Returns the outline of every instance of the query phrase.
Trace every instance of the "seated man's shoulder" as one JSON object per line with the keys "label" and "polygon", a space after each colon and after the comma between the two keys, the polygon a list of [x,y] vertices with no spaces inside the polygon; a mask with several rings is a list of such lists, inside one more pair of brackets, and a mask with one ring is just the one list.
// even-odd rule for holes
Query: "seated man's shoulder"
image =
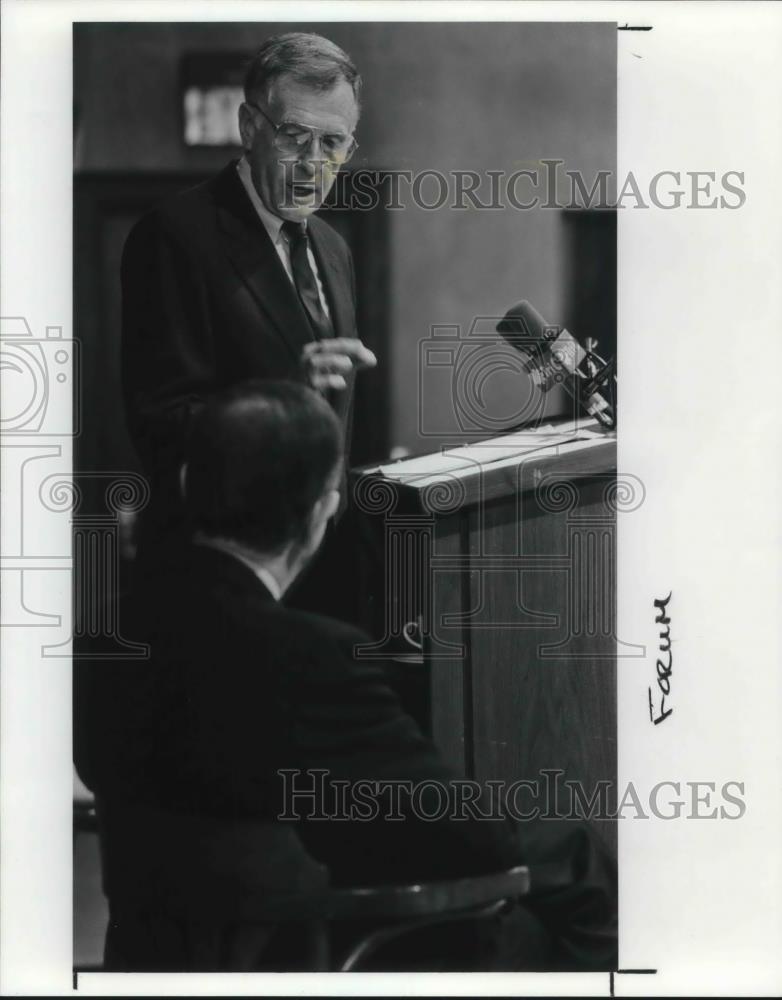
{"label": "seated man's shoulder", "polygon": [[286,636],[289,645],[308,651],[308,658],[316,660],[333,658],[335,654],[352,660],[356,647],[371,642],[369,636],[354,625],[329,617],[289,607],[282,603],[274,605],[259,623],[260,628],[268,632]]}
{"label": "seated man's shoulder", "polygon": [[253,618],[240,611],[234,620],[238,623],[241,614],[244,648],[254,651],[254,661],[275,665],[275,669],[284,672],[287,683],[311,685],[320,690],[326,687],[376,696],[390,684],[386,662],[362,656],[362,649],[370,646],[373,640],[368,634],[355,626],[333,618],[287,607],[282,603],[268,603]]}

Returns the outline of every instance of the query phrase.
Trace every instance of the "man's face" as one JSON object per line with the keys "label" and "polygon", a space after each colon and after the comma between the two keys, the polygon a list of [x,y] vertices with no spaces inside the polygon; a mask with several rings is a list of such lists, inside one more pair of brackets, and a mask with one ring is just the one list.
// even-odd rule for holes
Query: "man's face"
{"label": "man's face", "polygon": [[264,118],[260,111],[243,103],[240,112],[240,129],[255,188],[266,207],[277,216],[290,221],[302,221],[320,207],[331,189],[339,169],[339,163],[330,163],[321,147],[320,134],[352,136],[358,120],[358,108],[351,86],[342,79],[329,91],[317,91],[284,74],[271,85],[268,103],[261,94],[253,99],[275,123],[291,122],[316,129],[314,140],[297,152],[284,152],[275,146],[273,125]]}

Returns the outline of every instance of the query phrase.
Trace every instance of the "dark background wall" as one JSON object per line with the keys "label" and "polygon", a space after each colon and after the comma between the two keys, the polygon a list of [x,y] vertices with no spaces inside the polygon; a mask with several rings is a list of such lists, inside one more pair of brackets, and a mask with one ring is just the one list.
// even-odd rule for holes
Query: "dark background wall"
{"label": "dark background wall", "polygon": [[[91,23],[74,27],[74,97],[77,115],[76,172],[211,173],[222,166],[232,151],[186,147],[182,140],[179,70],[182,55],[200,51],[252,52],[265,37],[280,30],[316,30],[333,39],[351,54],[365,78],[364,109],[357,135],[361,146],[353,164],[378,169],[507,171],[533,168],[544,158],[561,158],[566,169],[582,171],[589,184],[598,170],[614,170],[616,139],[616,30],[613,24],[478,23],[442,24],[402,23],[193,24]],[[388,302],[389,443],[426,451],[447,439],[445,429],[453,425],[452,386],[446,381],[424,381],[428,425],[436,434],[423,440],[419,435],[419,346],[435,324],[458,324],[466,333],[474,317],[500,315],[519,298],[529,298],[549,321],[564,323],[579,333],[570,311],[585,296],[575,288],[585,268],[573,262],[563,213],[546,209],[485,211],[416,208],[402,187],[405,209],[389,213]],[[506,372],[490,382],[490,404],[500,414],[514,412],[514,398],[528,390]],[[613,279],[613,255],[595,261],[589,242],[579,251],[594,280]],[[424,197],[434,199],[434,187],[423,187]],[[591,317],[590,327],[600,326],[601,317]]]}

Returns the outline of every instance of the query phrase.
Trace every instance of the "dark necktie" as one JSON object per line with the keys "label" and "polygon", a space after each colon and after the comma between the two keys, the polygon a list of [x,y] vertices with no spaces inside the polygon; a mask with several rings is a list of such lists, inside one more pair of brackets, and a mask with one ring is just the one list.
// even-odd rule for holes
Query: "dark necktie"
{"label": "dark necktie", "polygon": [[306,225],[287,221],[283,223],[282,230],[289,242],[291,266],[295,285],[300,301],[308,317],[316,340],[334,337],[334,331],[330,320],[323,309],[318,291],[317,282],[308,257],[308,239]]}

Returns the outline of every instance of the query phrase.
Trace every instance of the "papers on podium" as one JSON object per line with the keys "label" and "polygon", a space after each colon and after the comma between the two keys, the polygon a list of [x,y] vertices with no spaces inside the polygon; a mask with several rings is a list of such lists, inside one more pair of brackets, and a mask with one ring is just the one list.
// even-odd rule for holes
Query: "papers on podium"
{"label": "papers on podium", "polygon": [[452,477],[474,473],[477,468],[505,463],[516,464],[527,455],[535,454],[538,458],[547,453],[553,454],[583,442],[604,441],[608,435],[594,420],[584,423],[571,421],[563,424],[547,425],[530,430],[520,430],[460,447],[379,466],[376,471],[385,478],[421,487],[444,476]]}

